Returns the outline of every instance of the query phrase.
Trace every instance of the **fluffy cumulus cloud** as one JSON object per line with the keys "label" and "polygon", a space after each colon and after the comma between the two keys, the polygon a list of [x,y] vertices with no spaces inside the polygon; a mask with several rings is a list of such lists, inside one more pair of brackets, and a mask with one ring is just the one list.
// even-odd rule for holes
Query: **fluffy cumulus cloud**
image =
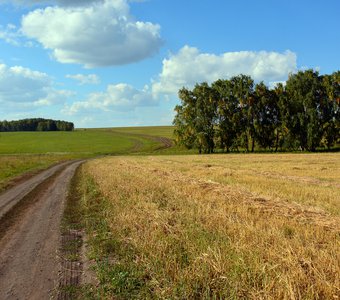
{"label": "fluffy cumulus cloud", "polygon": [[6,110],[16,109],[23,110],[21,109],[31,110],[39,107],[57,104],[62,104],[69,97],[74,94],[69,91],[63,90],[58,90],[53,87],[53,83],[51,79],[47,74],[19,66],[9,67],[3,64],[0,64],[0,105]]}
{"label": "fluffy cumulus cloud", "polygon": [[68,106],[64,106],[63,113],[71,115],[78,113],[89,112],[98,112],[102,111],[106,112],[113,111],[129,111],[133,110],[138,107],[142,107],[153,106],[157,104],[157,100],[153,97],[149,90],[147,86],[143,89],[139,90],[128,84],[121,83],[114,85],[108,85],[108,86],[105,92],[101,92],[95,93],[90,94],[86,100],[82,101],[75,102]]}
{"label": "fluffy cumulus cloud", "polygon": [[95,74],[89,74],[87,75],[83,74],[79,74],[71,75],[69,74],[64,77],[78,81],[79,86],[80,85],[93,84],[99,84],[100,82],[100,81],[99,77]]}
{"label": "fluffy cumulus cloud", "polygon": [[185,46],[176,54],[171,56],[167,59],[163,60],[163,67],[158,80],[153,85],[153,93],[176,93],[182,86],[191,87],[196,83],[206,81],[210,83],[220,78],[227,78],[241,74],[250,75],[256,81],[264,81],[269,84],[272,82],[282,81],[287,79],[289,73],[296,71],[297,67],[296,60],[296,56],[292,51],[287,51],[283,53],[262,51],[258,52],[249,51],[229,52],[220,55],[204,53],[201,53],[197,48]]}
{"label": "fluffy cumulus cloud", "polygon": [[87,68],[116,65],[121,65],[139,61],[155,54],[159,49],[162,43],[160,36],[160,26],[149,22],[136,21],[131,15],[129,11],[129,6],[126,0],[105,0],[103,1],[95,2],[87,6],[78,6],[65,7],[57,6],[34,10],[23,17],[21,31],[29,38],[34,39],[41,43],[46,49],[50,49],[56,60],[62,63],[72,63],[81,64]]}

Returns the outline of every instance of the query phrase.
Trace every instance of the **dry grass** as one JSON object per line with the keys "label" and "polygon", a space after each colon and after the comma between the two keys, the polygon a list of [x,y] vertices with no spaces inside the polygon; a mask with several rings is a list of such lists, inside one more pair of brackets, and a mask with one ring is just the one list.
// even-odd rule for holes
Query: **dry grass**
{"label": "dry grass", "polygon": [[[96,199],[90,200],[96,204],[105,203],[100,212],[100,223],[105,222],[106,234],[99,243],[96,231],[91,232],[92,247],[97,249],[93,258],[99,259],[97,270],[103,287],[101,297],[177,299],[339,299],[340,294],[339,177],[339,154],[309,155],[266,155],[169,156],[155,157],[120,157],[100,159],[87,163],[83,169],[83,178],[93,178],[92,194],[96,191]],[[83,191],[85,199],[91,191]]]}

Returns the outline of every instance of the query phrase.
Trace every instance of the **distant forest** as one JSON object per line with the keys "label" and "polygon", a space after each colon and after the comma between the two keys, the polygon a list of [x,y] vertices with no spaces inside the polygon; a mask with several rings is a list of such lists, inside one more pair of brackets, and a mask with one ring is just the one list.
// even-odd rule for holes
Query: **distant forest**
{"label": "distant forest", "polygon": [[273,151],[299,150],[308,151],[314,151],[321,148],[329,149],[340,143],[340,70],[329,75],[321,75],[313,70],[306,70],[290,75],[285,84],[280,83],[274,88],[269,88],[262,82],[255,84],[251,76],[241,75],[233,77],[228,80],[218,80],[211,84],[205,83],[198,84],[191,90],[183,88],[178,93],[182,104],[175,107],[176,115],[173,123],[176,127],[175,132],[175,139],[178,144],[190,149],[198,149],[199,153],[211,153],[217,150],[225,152],[234,151],[242,151],[253,152],[257,150],[269,149]]}
{"label": "distant forest", "polygon": [[70,131],[74,130],[74,123],[58,120],[47,119],[39,118],[30,118],[32,119],[27,119],[12,121],[0,121],[0,132],[5,132],[26,131]]}

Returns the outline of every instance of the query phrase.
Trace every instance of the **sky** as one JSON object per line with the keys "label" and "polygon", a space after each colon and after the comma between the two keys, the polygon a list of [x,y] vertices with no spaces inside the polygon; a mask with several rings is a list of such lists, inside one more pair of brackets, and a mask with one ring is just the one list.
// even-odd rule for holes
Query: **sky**
{"label": "sky", "polygon": [[340,0],[287,0],[283,1],[267,0],[122,0],[0,0],[0,120],[13,120],[37,117],[59,119],[73,122],[79,128],[166,125],[171,125],[174,115],[174,106],[180,103],[177,94],[181,87],[191,88],[197,83],[206,82],[210,83],[218,79],[227,79],[240,73],[250,75],[257,82],[263,81],[270,87],[287,80],[289,74],[302,70],[312,68],[323,74],[330,74],[340,69]]}

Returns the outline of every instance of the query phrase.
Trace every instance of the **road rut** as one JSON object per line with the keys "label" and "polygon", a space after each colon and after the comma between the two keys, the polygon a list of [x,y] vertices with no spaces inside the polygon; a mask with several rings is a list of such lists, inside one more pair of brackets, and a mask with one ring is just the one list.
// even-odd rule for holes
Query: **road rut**
{"label": "road rut", "polygon": [[[58,284],[58,275],[60,268],[57,256],[60,245],[60,223],[67,194],[68,185],[75,171],[82,161],[76,161],[59,164],[37,175],[0,195],[0,223],[4,224],[7,218],[15,218],[15,222],[9,226],[4,228],[0,225],[0,248],[0,299],[49,299],[56,296],[56,288]],[[29,203],[24,209],[20,208],[21,202]]]}

